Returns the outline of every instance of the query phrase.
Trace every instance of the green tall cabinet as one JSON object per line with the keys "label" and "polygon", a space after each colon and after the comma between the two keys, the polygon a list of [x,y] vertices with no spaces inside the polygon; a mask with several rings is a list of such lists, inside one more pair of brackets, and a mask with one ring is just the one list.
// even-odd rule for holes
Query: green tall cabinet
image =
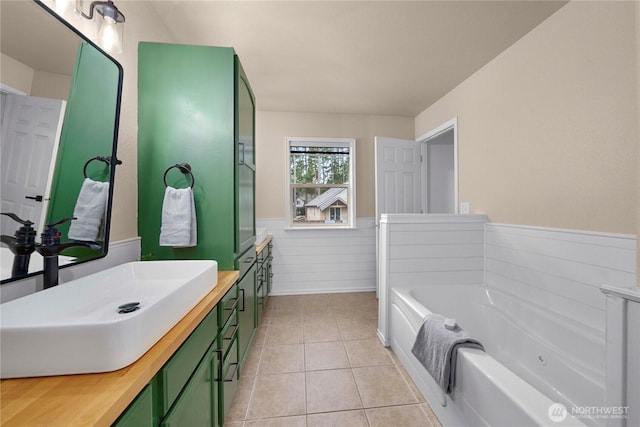
{"label": "green tall cabinet", "polygon": [[[138,101],[138,229],[142,239],[142,255],[154,259],[215,259],[221,270],[240,270],[238,356],[243,361],[254,332],[255,314],[255,204],[255,98],[237,55],[232,48],[181,45],[143,42],[139,44]],[[165,173],[170,166],[187,162],[191,167],[198,230],[197,246],[188,248],[160,247],[159,242],[162,204],[165,190]],[[166,173],[166,184],[182,189],[192,184],[191,177],[174,168]]]}

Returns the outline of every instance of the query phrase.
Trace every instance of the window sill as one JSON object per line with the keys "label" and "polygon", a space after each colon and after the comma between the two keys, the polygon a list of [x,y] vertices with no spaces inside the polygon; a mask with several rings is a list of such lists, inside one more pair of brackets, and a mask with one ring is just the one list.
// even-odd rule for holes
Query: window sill
{"label": "window sill", "polygon": [[294,231],[317,230],[357,230],[358,228],[355,224],[350,226],[309,226],[293,227],[289,226],[284,228],[284,231]]}

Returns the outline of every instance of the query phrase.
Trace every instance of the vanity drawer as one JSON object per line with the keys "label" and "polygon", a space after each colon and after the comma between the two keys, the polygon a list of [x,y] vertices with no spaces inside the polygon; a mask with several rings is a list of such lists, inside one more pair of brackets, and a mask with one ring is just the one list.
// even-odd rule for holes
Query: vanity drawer
{"label": "vanity drawer", "polygon": [[218,329],[218,311],[217,307],[211,311],[164,366],[160,371],[158,376],[159,386],[159,391],[160,417],[164,416],[182,390],[184,386],[215,339]]}
{"label": "vanity drawer", "polygon": [[224,426],[224,415],[228,414],[231,405],[238,386],[238,369],[239,365],[238,348],[238,340],[236,335],[228,352],[224,357],[222,367],[222,378],[220,383],[222,395],[222,407],[220,424]]}
{"label": "vanity drawer", "polygon": [[219,314],[218,323],[220,329],[224,329],[229,321],[233,316],[233,322],[237,325],[237,311],[239,300],[238,295],[239,297],[239,288],[236,283],[225,295],[221,300],[218,305]]}
{"label": "vanity drawer", "polygon": [[222,329],[219,335],[219,347],[221,351],[222,357],[224,358],[230,350],[231,345],[233,344],[236,339],[238,335],[239,325],[238,318],[235,314],[227,323]]}

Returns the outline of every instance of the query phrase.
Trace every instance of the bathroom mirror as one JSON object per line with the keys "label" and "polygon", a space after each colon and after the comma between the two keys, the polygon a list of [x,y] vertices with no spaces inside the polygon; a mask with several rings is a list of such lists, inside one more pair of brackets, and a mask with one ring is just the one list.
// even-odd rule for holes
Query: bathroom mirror
{"label": "bathroom mirror", "polygon": [[[2,1],[0,5],[0,79],[2,132],[0,141],[1,175],[0,189],[1,211],[15,213],[18,217],[33,222],[38,243],[45,224],[73,216],[81,189],[86,178],[98,183],[102,190],[103,209],[91,208],[89,204],[79,203],[92,227],[79,233],[75,230],[69,236],[70,222],[57,226],[62,242],[74,240],[99,242],[101,249],[70,248],[61,253],[60,268],[102,257],[107,253],[115,168],[117,134],[123,71],[121,65],[60,19],[39,1]],[[1,283],[42,273],[42,256],[33,252],[28,273],[21,277],[11,277],[13,255],[4,242],[1,246]],[[8,217],[0,216],[1,235],[13,236],[21,225]]]}

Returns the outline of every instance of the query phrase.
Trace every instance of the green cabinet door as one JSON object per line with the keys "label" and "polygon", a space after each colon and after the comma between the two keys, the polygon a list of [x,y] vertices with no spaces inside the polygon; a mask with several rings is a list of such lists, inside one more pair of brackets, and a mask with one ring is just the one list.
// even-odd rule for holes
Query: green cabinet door
{"label": "green cabinet door", "polygon": [[239,315],[239,336],[240,372],[241,372],[254,334],[256,318],[255,306],[256,302],[255,286],[257,267],[255,262],[249,271],[239,283],[240,296]]}
{"label": "green cabinet door", "polygon": [[212,347],[200,364],[198,368],[183,390],[181,394],[165,418],[161,422],[161,427],[210,427],[216,425],[217,389],[217,384],[214,377],[214,373],[219,362],[218,357],[218,353],[215,349],[215,346]]}
{"label": "green cabinet door", "polygon": [[152,389],[151,385],[147,385],[134,401],[113,425],[115,427],[153,427],[153,408]]}

